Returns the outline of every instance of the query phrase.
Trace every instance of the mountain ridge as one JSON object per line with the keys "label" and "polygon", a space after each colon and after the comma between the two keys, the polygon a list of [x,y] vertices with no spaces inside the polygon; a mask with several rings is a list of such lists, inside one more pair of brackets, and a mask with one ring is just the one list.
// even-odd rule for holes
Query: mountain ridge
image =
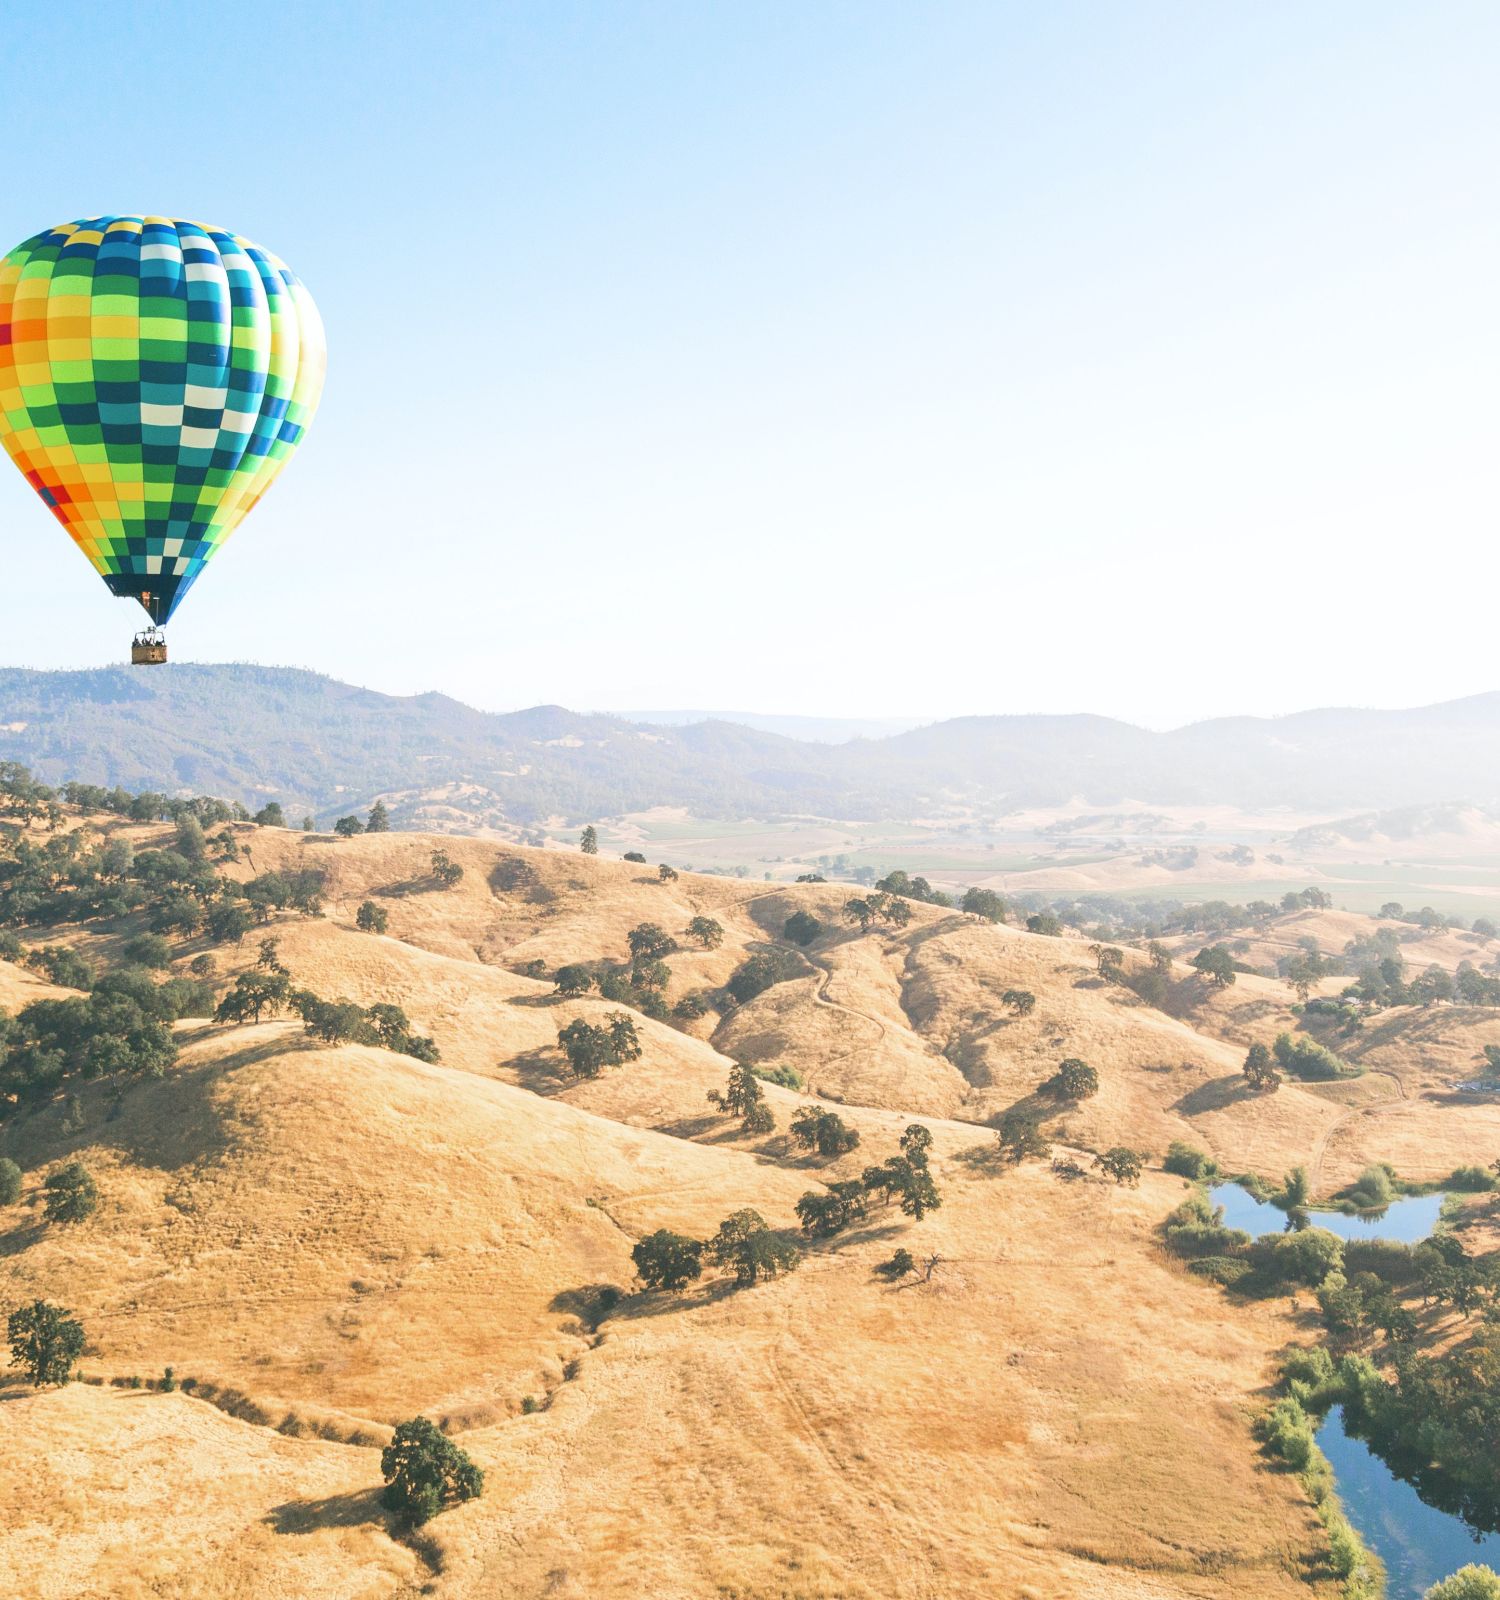
{"label": "mountain ridge", "polygon": [[[456,787],[444,803],[473,824],[529,824],[551,817],[589,819],[670,805],[711,819],[805,815],[856,820],[894,819],[962,809],[1005,810],[1070,803],[1233,804],[1353,811],[1457,800],[1488,803],[1500,796],[1500,691],[1404,709],[1317,708],[1276,718],[1228,717],[1158,732],[1092,713],[968,716],[827,746],[726,720],[647,725],[552,704],[488,713],[442,692],[392,696],[301,668],[185,662],[145,675],[124,667],[52,671],[0,668],[0,759],[23,762],[44,778],[214,793],[259,804],[270,798],[323,819],[382,794],[409,798]],[[1444,773],[1443,792],[1434,792],[1431,771]]]}

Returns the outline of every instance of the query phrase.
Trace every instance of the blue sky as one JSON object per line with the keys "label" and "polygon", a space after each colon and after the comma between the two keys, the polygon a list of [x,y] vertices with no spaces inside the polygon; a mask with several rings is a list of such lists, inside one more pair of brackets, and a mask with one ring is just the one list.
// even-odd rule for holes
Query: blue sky
{"label": "blue sky", "polygon": [[[1500,485],[1500,9],[1489,3],[1034,4],[308,5],[253,9],[195,3],[14,9],[0,66],[0,249],[65,218],[153,210],[229,226],[285,257],[312,289],[328,327],[331,369],[322,409],[299,456],[198,584],[169,630],[175,657],[301,664],[397,693],[437,688],[486,707],[704,705],[865,716],[1092,709],[1155,724],[1324,703],[1409,704],[1497,687],[1493,592]],[[59,667],[118,659],[134,623],[7,464],[0,464],[8,662]]]}

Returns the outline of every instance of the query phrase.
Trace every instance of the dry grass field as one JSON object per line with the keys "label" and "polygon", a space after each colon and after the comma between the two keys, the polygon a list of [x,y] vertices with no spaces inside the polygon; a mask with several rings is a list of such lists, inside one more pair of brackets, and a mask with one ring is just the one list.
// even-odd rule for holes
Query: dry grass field
{"label": "dry grass field", "polygon": [[[1221,995],[1178,967],[1171,1016],[1098,979],[1083,940],[1044,938],[917,904],[910,927],[858,935],[839,919],[847,890],[701,877],[481,840],[390,834],[347,840],[245,828],[250,860],[231,874],[315,864],[329,877],[324,916],[280,919],[268,930],[297,981],[328,997],[398,1002],[442,1050],[436,1065],[360,1045],[321,1046],[285,1018],[241,1027],[183,1021],[176,1068],[123,1094],[89,1085],[73,1118],[56,1105],[0,1125],[0,1148],[27,1171],[21,1204],[0,1212],[0,1310],[41,1294],[73,1309],[89,1333],[82,1383],[47,1391],[0,1383],[0,1592],[59,1600],[190,1596],[802,1600],[993,1596],[998,1600],[1231,1600],[1330,1595],[1323,1532],[1296,1480],[1263,1461],[1250,1433],[1280,1348],[1313,1329],[1288,1302],[1241,1305],[1186,1274],[1159,1250],[1156,1229],[1185,1187],[1158,1165],[1173,1138],[1270,1177],[1300,1162],[1325,1194],[1377,1159],[1424,1178],[1500,1153],[1500,1104],[1457,1093],[1484,1043],[1500,1042],[1500,1013],[1394,1010],[1345,1053],[1369,1070],[1356,1081],[1249,1096],[1238,1073],[1248,1043],[1296,1026],[1285,985],[1247,977]],[[628,930],[650,920],[678,937],[696,914],[722,923],[722,946],[672,954],[669,999],[717,988],[799,908],[827,924],[790,978],[740,1007],[677,1028],[638,1017],[643,1057],[580,1083],[564,1070],[558,1027],[618,1009],[597,997],[560,1001],[524,964],[625,958]],[[914,1116],[930,1127],[942,1208],[916,1224],[891,1207],[806,1252],[795,1274],[738,1292],[714,1271],[681,1295],[638,1293],[629,1251],[660,1226],[703,1237],[742,1205],[790,1230],[798,1196],[888,1156]],[[419,1413],[438,1419],[486,1471],[485,1494],[411,1535],[379,1509],[379,1452],[395,1423]],[[1077,1161],[1122,1142],[1151,1158],[1138,1190],[997,1161],[993,1125],[1016,1105],[1036,1108]],[[749,1139],[705,1102],[735,1059],[796,1069],[807,1092],[767,1086],[778,1130]],[[830,1165],[785,1138],[792,1112],[812,1096],[836,1105],[862,1144]],[[70,1228],[42,1220],[41,1177],[76,1156],[96,1175],[100,1209]],[[1097,1067],[1101,1092],[1073,1108],[1039,1099],[1039,1087],[1067,1055]],[[0,1008],[62,993],[0,962]],[[106,926],[56,935],[107,960],[132,929]],[[900,1245],[933,1268],[895,1285],[874,1270]],[[221,984],[256,957],[255,936],[213,951]],[[355,931],[354,912],[369,897],[390,912],[385,937]],[[439,842],[465,870],[446,892],[428,870]],[[121,1386],[172,1367],[193,1394]],[[1017,988],[1037,996],[1030,1016],[1015,1018],[1000,996]]]}

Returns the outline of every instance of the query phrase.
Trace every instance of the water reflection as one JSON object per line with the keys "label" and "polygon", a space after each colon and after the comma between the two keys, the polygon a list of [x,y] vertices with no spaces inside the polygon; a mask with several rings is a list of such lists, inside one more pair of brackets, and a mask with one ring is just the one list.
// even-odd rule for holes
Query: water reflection
{"label": "water reflection", "polygon": [[1296,1208],[1287,1213],[1267,1202],[1258,1201],[1239,1184],[1225,1183],[1213,1186],[1209,1192],[1214,1203],[1224,1207],[1226,1225],[1256,1235],[1311,1225],[1329,1231],[1346,1240],[1389,1239],[1413,1244],[1430,1236],[1439,1219],[1444,1193],[1400,1197],[1383,1210],[1352,1214]]}
{"label": "water reflection", "polygon": [[1482,1562],[1500,1570],[1500,1533],[1476,1534],[1456,1511],[1443,1506],[1462,1504],[1451,1483],[1429,1469],[1410,1469],[1422,1492],[1344,1427],[1343,1407],[1333,1407],[1316,1437],[1334,1470],[1338,1493],[1348,1516],[1368,1546],[1387,1566],[1389,1600],[1418,1600],[1428,1587],[1470,1562]]}

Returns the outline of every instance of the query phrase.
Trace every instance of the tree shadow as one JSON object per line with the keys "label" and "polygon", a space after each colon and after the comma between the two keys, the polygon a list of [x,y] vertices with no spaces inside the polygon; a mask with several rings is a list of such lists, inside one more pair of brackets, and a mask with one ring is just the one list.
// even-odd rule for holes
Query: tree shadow
{"label": "tree shadow", "polygon": [[698,1283],[681,1291],[655,1290],[641,1291],[624,1298],[610,1314],[612,1320],[642,1320],[715,1305],[736,1292],[739,1288],[732,1276],[725,1276]]}
{"label": "tree shadow", "polygon": [[580,997],[568,997],[556,992],[545,994],[520,995],[509,997],[506,1003],[511,1006],[527,1008],[549,1008],[559,1004],[568,998],[582,998]]}
{"label": "tree shadow", "polygon": [[713,1145],[721,1145],[733,1143],[744,1136],[738,1121],[728,1121],[720,1115],[711,1113],[701,1116],[685,1117],[657,1125],[657,1131],[675,1137]]}
{"label": "tree shadow", "polygon": [[566,1070],[556,1048],[552,1046],[539,1046],[531,1050],[510,1058],[500,1064],[503,1069],[513,1073],[521,1086],[538,1095],[555,1096],[581,1081]]}
{"label": "tree shadow", "polygon": [[1209,1112],[1223,1110],[1254,1097],[1255,1092],[1241,1074],[1230,1074],[1195,1087],[1169,1108],[1185,1116],[1193,1116]]}
{"label": "tree shadow", "polygon": [[12,1228],[0,1236],[0,1260],[21,1254],[45,1237],[47,1224],[40,1218]]}
{"label": "tree shadow", "polygon": [[345,1491],[313,1499],[288,1501],[274,1507],[261,1520],[279,1534],[304,1535],[339,1527],[352,1527],[373,1523],[386,1524],[387,1514],[379,1502],[379,1491],[375,1489]]}
{"label": "tree shadow", "polygon": [[590,1332],[596,1331],[602,1322],[615,1315],[625,1302],[628,1293],[618,1285],[600,1282],[557,1292],[548,1303],[548,1309],[561,1315],[572,1316]]}
{"label": "tree shadow", "polygon": [[431,873],[410,879],[374,888],[370,893],[381,898],[403,898],[418,894],[436,891],[440,886],[437,879]]}
{"label": "tree shadow", "polygon": [[955,1153],[953,1159],[972,1172],[985,1176],[999,1176],[1011,1166],[997,1143],[975,1144]]}

